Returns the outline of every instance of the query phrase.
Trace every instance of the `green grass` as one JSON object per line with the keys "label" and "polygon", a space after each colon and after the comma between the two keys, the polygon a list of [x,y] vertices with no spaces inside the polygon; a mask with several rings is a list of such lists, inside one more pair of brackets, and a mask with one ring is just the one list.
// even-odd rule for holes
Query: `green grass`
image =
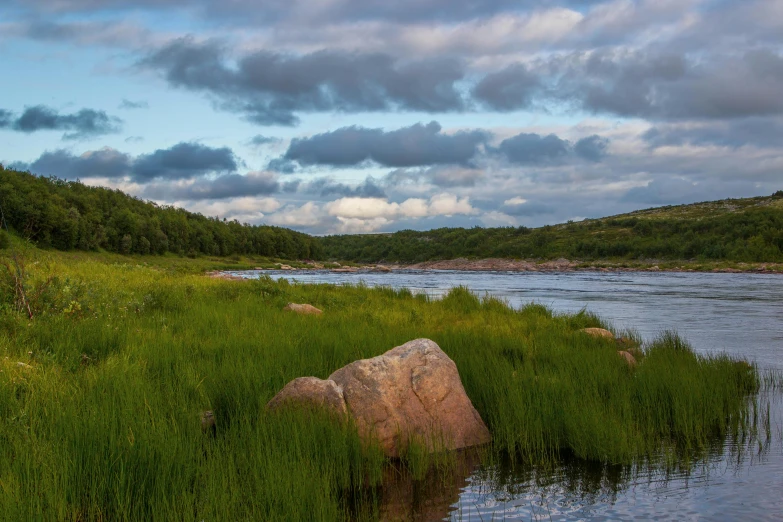
{"label": "green grass", "polygon": [[[639,348],[640,365],[631,370],[618,355],[615,342],[587,337],[579,328],[607,325],[591,314],[558,315],[537,304],[514,310],[495,298],[480,298],[459,287],[437,302],[402,290],[291,284],[268,279],[240,282],[211,279],[156,259],[25,251],[26,285],[34,319],[19,311],[5,273],[0,298],[0,520],[303,520],[376,519],[384,509],[382,486],[405,473],[420,481],[458,466],[452,455],[428,455],[414,443],[400,462],[388,462],[376,446],[362,444],[353,428],[313,411],[267,414],[264,404],[292,378],[309,375],[323,378],[350,361],[374,356],[417,337],[433,338],[456,363],[466,390],[495,438],[482,455],[491,462],[505,455],[518,462],[539,463],[566,457],[611,464],[685,465],[711,451],[726,438],[752,434],[756,424],[749,399],[758,391],[760,380],[756,368],[726,356],[700,357],[672,333]],[[310,303],[326,311],[322,317],[298,316],[280,310],[289,301]],[[217,428],[214,436],[202,434],[199,418],[203,410],[214,410]]]}

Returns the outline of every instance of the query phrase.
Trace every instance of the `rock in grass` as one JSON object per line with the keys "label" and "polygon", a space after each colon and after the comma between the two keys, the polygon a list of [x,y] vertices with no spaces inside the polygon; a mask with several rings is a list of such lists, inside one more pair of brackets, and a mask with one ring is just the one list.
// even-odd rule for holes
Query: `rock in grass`
{"label": "rock in grass", "polygon": [[612,339],[614,339],[614,334],[608,330],[601,328],[592,327],[590,328],[584,328],[580,330],[582,332],[591,336]]}
{"label": "rock in grass", "polygon": [[201,429],[204,434],[214,435],[216,428],[216,424],[214,415],[212,411],[205,411],[201,413]]}
{"label": "rock in grass", "polygon": [[294,380],[269,402],[268,407],[275,409],[286,403],[299,401],[309,404],[316,404],[320,401],[333,411],[339,410],[339,405],[334,404],[341,393],[346,413],[355,421],[361,437],[367,440],[376,439],[389,457],[399,457],[409,441],[414,439],[431,450],[453,450],[488,443],[492,438],[485,424],[465,393],[455,364],[432,340],[418,339],[395,348],[377,357],[356,361],[336,371],[325,381],[313,377]]}
{"label": "rock in grass", "polygon": [[304,304],[288,303],[282,310],[288,311],[292,311],[300,314],[309,315],[319,315],[323,313],[321,310],[309,304]]}
{"label": "rock in grass", "polygon": [[342,389],[333,380],[324,380],[314,377],[300,377],[291,381],[276,395],[269,402],[267,406],[270,410],[274,410],[289,406],[316,407],[323,407],[334,413],[342,415],[347,413],[346,405]]}
{"label": "rock in grass", "polygon": [[635,358],[630,352],[626,351],[617,351],[617,354],[625,359],[629,367],[633,367],[636,366],[637,362]]}

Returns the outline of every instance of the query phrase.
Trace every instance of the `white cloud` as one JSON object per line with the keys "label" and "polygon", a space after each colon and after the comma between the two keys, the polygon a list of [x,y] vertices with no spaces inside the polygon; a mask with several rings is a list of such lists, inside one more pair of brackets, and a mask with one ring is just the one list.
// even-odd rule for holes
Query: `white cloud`
{"label": "white cloud", "polygon": [[279,211],[269,215],[266,221],[268,224],[292,227],[313,227],[321,224],[323,217],[322,209],[318,205],[313,202],[308,202],[298,207],[292,205],[288,205]]}
{"label": "white cloud", "polygon": [[482,224],[488,227],[511,226],[515,226],[518,224],[516,219],[514,217],[504,213],[496,211],[492,211],[481,215],[479,219],[481,220]]}
{"label": "white cloud", "polygon": [[431,196],[429,211],[430,215],[444,215],[449,216],[457,214],[472,214],[476,212],[471,205],[468,197],[459,198],[453,194],[444,193]]}
{"label": "white cloud", "polygon": [[327,203],[324,208],[328,214],[339,218],[372,219],[381,218],[389,220],[402,217],[409,218],[417,218],[442,215],[449,216],[459,214],[475,214],[475,210],[471,205],[468,197],[460,198],[453,194],[447,193],[433,195],[428,201],[420,198],[411,198],[400,203],[390,202],[382,198],[370,198],[346,197]]}
{"label": "white cloud", "polygon": [[325,209],[329,215],[346,218],[351,218],[368,219],[382,217],[391,217],[396,216],[399,212],[400,205],[396,203],[391,203],[382,198],[344,197],[326,204]]}
{"label": "white cloud", "polygon": [[504,205],[521,205],[527,203],[527,200],[518,196],[511,198],[504,201]]}

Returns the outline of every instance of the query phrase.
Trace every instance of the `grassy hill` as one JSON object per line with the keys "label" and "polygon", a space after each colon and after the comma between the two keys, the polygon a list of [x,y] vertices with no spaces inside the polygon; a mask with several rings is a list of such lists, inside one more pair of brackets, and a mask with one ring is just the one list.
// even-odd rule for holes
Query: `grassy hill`
{"label": "grassy hill", "polygon": [[751,262],[783,262],[783,190],[769,196],[716,201],[648,209],[620,215],[531,229],[526,227],[480,228],[445,228],[422,232],[407,230],[391,234],[327,236],[320,241],[325,257],[366,262],[381,261],[411,263],[441,259],[494,257],[524,259],[549,259],[564,258],[591,261],[604,259],[619,260],[685,260]]}

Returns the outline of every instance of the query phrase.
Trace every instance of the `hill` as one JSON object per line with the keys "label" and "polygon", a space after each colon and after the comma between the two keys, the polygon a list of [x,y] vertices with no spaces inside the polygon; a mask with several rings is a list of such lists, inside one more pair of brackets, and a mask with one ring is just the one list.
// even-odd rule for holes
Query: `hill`
{"label": "hill", "polygon": [[169,252],[192,257],[201,254],[225,256],[239,254],[249,254],[290,259],[316,259],[320,257],[319,242],[309,235],[278,227],[245,225],[238,222],[210,218],[178,208],[140,200],[118,190],[88,186],[79,182],[43,177],[0,167],[0,202],[7,222],[12,231],[41,247],[62,250],[102,250],[124,254],[163,254]]}
{"label": "hill", "polygon": [[348,259],[359,262],[389,262],[412,263],[460,258],[485,258],[489,257],[545,260],[563,258],[591,261],[602,259],[655,260],[687,260],[749,262],[783,262],[783,190],[769,196],[715,201],[647,209],[620,215],[531,229],[526,227],[478,228],[443,228],[422,232],[407,230],[390,234],[338,235],[321,238],[324,256],[330,259]]}

